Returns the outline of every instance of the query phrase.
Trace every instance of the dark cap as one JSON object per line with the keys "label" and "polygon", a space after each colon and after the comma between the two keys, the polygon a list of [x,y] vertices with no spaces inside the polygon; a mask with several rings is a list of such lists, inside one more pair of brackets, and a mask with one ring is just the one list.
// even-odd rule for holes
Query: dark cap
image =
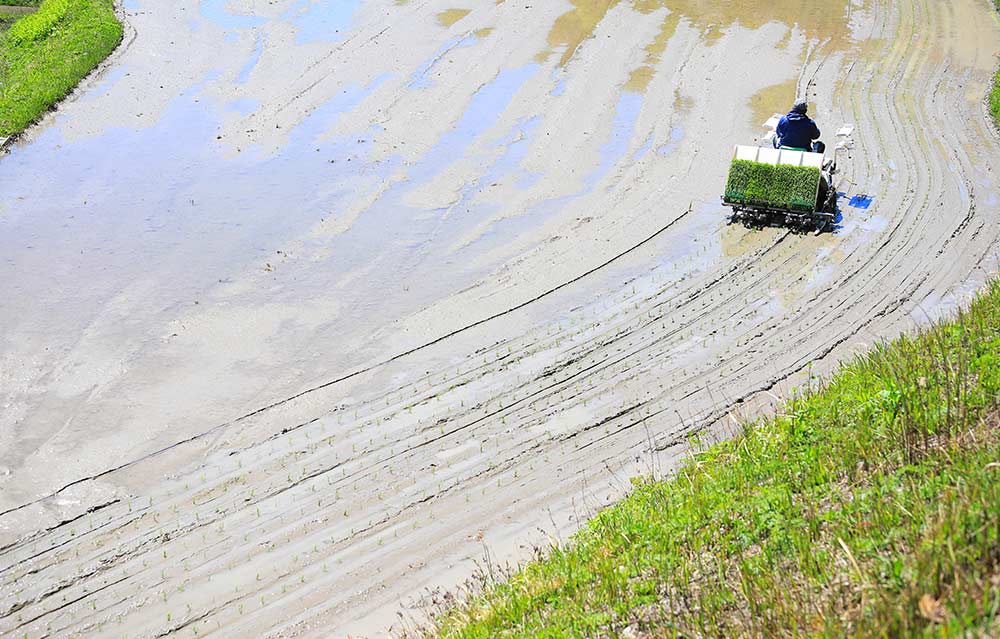
{"label": "dark cap", "polygon": [[802,114],[806,114],[808,109],[808,105],[806,100],[802,99],[797,99],[794,103],[792,109],[793,112]]}

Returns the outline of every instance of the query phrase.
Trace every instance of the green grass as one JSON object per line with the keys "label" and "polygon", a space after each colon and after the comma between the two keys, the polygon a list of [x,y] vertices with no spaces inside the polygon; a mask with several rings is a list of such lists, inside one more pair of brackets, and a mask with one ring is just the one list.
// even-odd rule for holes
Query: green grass
{"label": "green grass", "polygon": [[122,38],[122,27],[114,13],[112,0],[43,0],[36,13],[27,15],[14,22],[0,37],[0,136],[8,136],[24,129],[71,91],[81,79],[114,50]]}
{"label": "green grass", "polygon": [[990,95],[990,109],[996,123],[1000,126],[1000,70],[996,74],[994,81],[994,85]]}
{"label": "green grass", "polygon": [[[989,98],[990,110],[998,126],[1000,126],[1000,69],[997,70],[994,80],[994,84]],[[996,7],[1000,11],[1000,0],[995,0]]]}
{"label": "green grass", "polygon": [[744,160],[732,160],[725,192],[725,201],[778,207],[784,209],[811,211],[815,205],[820,175],[819,170],[813,167],[801,167],[786,165],[775,166]]}
{"label": "green grass", "polygon": [[10,42],[12,47],[22,46],[30,43],[43,41],[65,18],[71,5],[71,0],[48,0],[42,10],[25,16],[13,24],[5,39]]}
{"label": "green grass", "polygon": [[695,454],[674,478],[664,481],[638,480],[630,497],[596,515],[566,546],[556,548],[501,581],[489,581],[470,600],[442,612],[428,635],[452,638],[537,637],[793,637],[1000,636],[1000,299],[1000,282],[994,282],[970,307],[955,318],[881,346],[845,366],[822,390],[793,398],[775,418],[747,425],[738,437]]}

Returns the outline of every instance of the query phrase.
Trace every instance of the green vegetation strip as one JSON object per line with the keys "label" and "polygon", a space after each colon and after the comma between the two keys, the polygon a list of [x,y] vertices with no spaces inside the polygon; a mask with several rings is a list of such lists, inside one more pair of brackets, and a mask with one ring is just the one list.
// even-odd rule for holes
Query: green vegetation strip
{"label": "green vegetation strip", "polygon": [[1000,71],[998,71],[994,80],[994,85],[990,95],[990,109],[996,123],[1000,126]]}
{"label": "green vegetation strip", "polygon": [[815,205],[820,177],[820,171],[813,167],[804,167],[785,165],[775,166],[751,161],[734,159],[731,163],[724,200],[728,203],[750,204],[775,207],[785,210],[812,211]]}
{"label": "green vegetation strip", "polygon": [[112,52],[122,38],[123,30],[114,13],[112,0],[42,0],[38,12],[26,15],[15,22],[0,37],[0,136],[8,136],[22,130],[69,93],[83,77]]}
{"label": "green vegetation strip", "polygon": [[790,637],[1000,636],[1000,305],[1000,283],[995,282],[966,310],[953,319],[875,349],[842,369],[822,391],[793,398],[776,418],[746,426],[740,436],[699,453],[669,481],[637,481],[632,495],[600,513],[564,547],[560,547],[499,582],[490,582],[468,602],[441,613],[433,637]]}
{"label": "green vegetation strip", "polygon": [[[997,125],[1000,126],[1000,69],[998,69],[994,79],[994,84],[989,98],[990,108],[992,114]],[[996,0],[995,4],[998,10],[1000,10],[1000,0]]]}

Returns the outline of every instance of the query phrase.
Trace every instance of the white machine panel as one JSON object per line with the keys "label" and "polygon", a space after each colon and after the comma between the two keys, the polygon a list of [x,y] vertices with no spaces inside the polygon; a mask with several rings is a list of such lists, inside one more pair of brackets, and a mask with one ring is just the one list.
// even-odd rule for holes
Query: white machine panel
{"label": "white machine panel", "polygon": [[801,153],[802,158],[801,161],[801,166],[807,166],[814,167],[818,169],[822,169],[824,159],[824,155],[819,153],[813,153]]}
{"label": "white machine panel", "polygon": [[773,165],[779,164],[781,153],[778,149],[760,147],[758,154],[758,162]]}
{"label": "white machine panel", "polygon": [[757,155],[760,147],[741,145],[735,146],[734,158],[740,160],[757,161]]}
{"label": "white machine panel", "polygon": [[780,150],[777,164],[782,164],[796,166],[802,166],[802,157],[804,153],[800,151],[788,150]]}
{"label": "white machine panel", "polygon": [[796,166],[806,166],[822,169],[824,158],[824,154],[789,150],[781,150],[765,147],[742,145],[736,145],[734,152],[734,159],[753,161],[773,165],[782,164]]}

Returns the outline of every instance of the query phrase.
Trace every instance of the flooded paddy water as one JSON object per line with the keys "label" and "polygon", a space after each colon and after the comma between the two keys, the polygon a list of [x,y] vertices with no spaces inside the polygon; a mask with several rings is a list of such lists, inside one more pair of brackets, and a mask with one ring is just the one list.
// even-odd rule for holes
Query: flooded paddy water
{"label": "flooded paddy water", "polygon": [[[981,110],[1000,27],[981,1],[712,2],[708,0],[521,3],[420,1],[210,0],[161,3],[127,0],[128,40],[108,65],[0,160],[0,635],[148,636],[215,633],[219,636],[382,636],[401,610],[420,616],[423,588],[452,588],[470,575],[487,547],[495,560],[521,559],[542,534],[566,535],[589,513],[627,488],[627,477],[678,459],[691,432],[723,433],[736,410],[752,414],[809,372],[824,372],[859,347],[955,306],[997,266],[997,182],[990,166],[999,146]],[[858,128],[845,168],[839,229],[817,238],[728,226],[719,198],[733,144],[755,142],[762,120],[805,94],[826,136],[848,121]]]}

